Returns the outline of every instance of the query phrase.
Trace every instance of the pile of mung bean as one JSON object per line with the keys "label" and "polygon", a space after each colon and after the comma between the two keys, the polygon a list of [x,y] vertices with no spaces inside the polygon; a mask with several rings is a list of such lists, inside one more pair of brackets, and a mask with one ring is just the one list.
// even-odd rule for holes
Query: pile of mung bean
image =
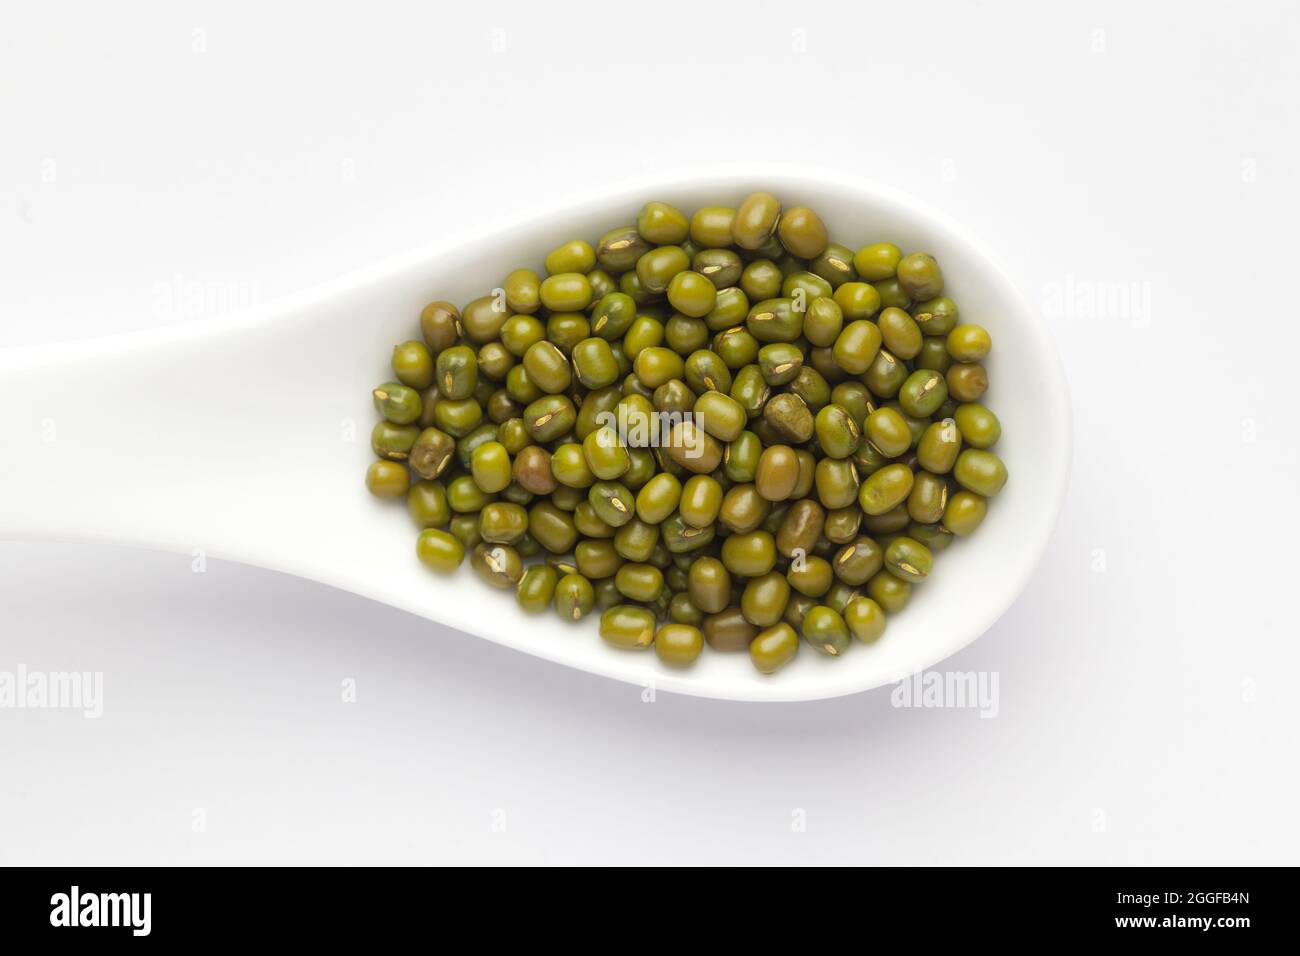
{"label": "pile of mung bean", "polygon": [[432,571],[450,574],[465,560],[489,586],[512,591],[525,612],[555,611],[572,622],[599,610],[601,636],[614,647],[653,650],[666,665],[689,666],[704,650],[748,651],[757,670],[771,675],[797,656],[801,638],[823,655],[840,656],[855,639],[874,643],[932,570],[933,555],[978,528],[1008,472],[990,448],[1000,438],[1000,420],[982,403],[991,338],[982,326],[962,323],[935,258],[881,241],[854,250],[830,241],[820,216],[806,207],[783,208],[772,194],[757,191],[733,207],[706,206],[689,215],[664,202],[648,202],[633,223],[555,247],[542,269],[515,268],[498,288],[458,309],[446,300],[430,303],[420,315],[421,336],[393,349],[393,380],[373,390],[379,413],[366,485],[377,497],[404,500],[419,531],[415,554]]}

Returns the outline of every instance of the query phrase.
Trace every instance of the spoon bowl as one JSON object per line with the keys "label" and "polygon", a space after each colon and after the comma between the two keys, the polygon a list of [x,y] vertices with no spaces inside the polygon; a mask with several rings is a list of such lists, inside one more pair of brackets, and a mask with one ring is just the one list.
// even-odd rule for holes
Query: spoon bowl
{"label": "spoon bowl", "polygon": [[[122,542],[234,560],[319,580],[554,662],[660,690],[727,699],[766,701],[815,699],[858,692],[897,680],[945,659],[986,631],[1024,588],[1051,534],[1068,482],[1072,424],[1064,375],[1046,329],[979,243],[946,218],[892,189],[831,171],[786,166],[747,165],[688,169],[603,188],[419,249],[316,288],[227,316],[104,339],[0,351],[0,535]],[[855,644],[841,659],[824,658],[805,645],[793,663],[770,678],[756,672],[746,654],[705,652],[690,670],[670,670],[650,651],[621,651],[600,641],[594,616],[574,625],[553,614],[525,615],[509,593],[489,589],[466,566],[450,577],[432,575],[414,557],[415,530],[403,506],[370,497],[362,479],[371,459],[372,387],[391,378],[388,362],[393,344],[419,336],[418,312],[434,298],[463,303],[497,287],[511,267],[539,264],[546,251],[575,235],[593,239],[614,225],[632,222],[642,203],[657,198],[685,208],[731,202],[759,188],[820,211],[833,238],[854,246],[880,240],[935,254],[964,319],[986,326],[993,336],[988,402],[1004,424],[998,450],[1011,475],[978,532],[938,555],[933,579],[915,587],[911,603],[874,646]]]}

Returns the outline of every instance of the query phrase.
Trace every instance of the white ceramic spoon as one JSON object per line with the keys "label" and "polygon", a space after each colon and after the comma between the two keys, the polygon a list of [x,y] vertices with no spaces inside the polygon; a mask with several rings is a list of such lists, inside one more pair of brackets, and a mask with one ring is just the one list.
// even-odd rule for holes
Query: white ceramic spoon
{"label": "white ceramic spoon", "polygon": [[[1065,378],[1046,329],[978,242],[939,214],[890,189],[827,170],[765,165],[684,169],[600,189],[420,249],[318,288],[224,317],[105,339],[0,351],[0,535],[122,542],[225,558],[316,579],[567,666],[669,691],[740,700],[798,700],[844,695],[887,683],[944,659],[985,632],[1025,586],[1049,538],[1067,485],[1072,426]],[[834,239],[853,246],[884,240],[937,255],[964,320],[982,323],[993,335],[988,403],[1002,419],[1003,437],[997,448],[1011,475],[979,532],[938,556],[932,580],[916,587],[911,604],[875,646],[855,645],[840,659],[823,658],[805,645],[792,665],[771,678],[757,674],[746,654],[705,653],[691,670],[669,670],[650,652],[623,651],[603,645],[592,617],[574,626],[551,614],[526,616],[511,596],[480,583],[467,566],[445,579],[425,570],[414,557],[415,532],[403,506],[371,498],[363,484],[374,420],[370,389],[391,377],[388,362],[393,344],[418,336],[418,311],[433,298],[465,302],[499,285],[508,267],[534,265],[560,241],[631,222],[643,201],[660,198],[688,210],[703,204],[733,203],[757,188],[775,192],[786,205],[807,204],[822,214]]]}

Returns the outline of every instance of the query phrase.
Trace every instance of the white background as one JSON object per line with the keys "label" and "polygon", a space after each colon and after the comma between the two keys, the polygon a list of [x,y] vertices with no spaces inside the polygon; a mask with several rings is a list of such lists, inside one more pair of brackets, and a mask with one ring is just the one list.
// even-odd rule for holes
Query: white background
{"label": "white background", "polygon": [[[847,170],[896,185],[940,207],[987,240],[1052,328],[1071,380],[1077,431],[1073,483],[1057,533],[1030,588],[998,625],[943,668],[999,673],[1000,713],[894,709],[887,690],[817,704],[750,706],[658,695],[556,667],[316,584],[217,561],[196,575],[190,557],[88,545],[0,542],[0,669],[103,670],[105,715],[0,709],[0,863],[301,862],[1296,863],[1300,644],[1295,621],[1297,508],[1294,366],[1300,347],[1295,302],[1300,18],[1293,4],[1241,2],[1213,16],[1184,3],[1019,4],[705,3],[652,4],[251,4],[19,5],[5,11],[0,45],[0,345],[66,340],[178,322],[302,288],[542,197],[688,161],[791,160]],[[356,680],[357,703],[340,702],[343,680]]]}

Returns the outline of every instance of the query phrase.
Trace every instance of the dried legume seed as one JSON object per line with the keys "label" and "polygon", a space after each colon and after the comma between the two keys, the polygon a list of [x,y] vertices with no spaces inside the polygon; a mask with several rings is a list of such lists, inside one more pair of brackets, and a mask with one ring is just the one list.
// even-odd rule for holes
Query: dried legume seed
{"label": "dried legume seed", "polygon": [[418,530],[418,559],[447,573],[469,556],[472,569],[491,586],[512,589],[521,608],[532,614],[549,607],[571,621],[600,608],[604,640],[622,647],[653,647],[664,666],[689,666],[703,650],[748,650],[758,670],[771,674],[794,658],[802,637],[830,657],[882,638],[886,615],[902,611],[914,584],[932,575],[935,555],[977,528],[1006,479],[1006,467],[992,449],[1002,435],[999,419],[984,403],[992,338],[980,325],[964,324],[933,256],[882,241],[851,248],[831,241],[821,217],[803,206],[783,209],[777,196],[757,191],[738,202],[685,211],[658,201],[642,206],[634,225],[615,226],[595,241],[574,235],[545,254],[542,273],[525,266],[508,272],[501,288],[464,305],[430,302],[419,314],[419,335],[393,348],[393,376],[372,395],[382,419],[372,430],[367,486],[378,498],[403,498]]}

